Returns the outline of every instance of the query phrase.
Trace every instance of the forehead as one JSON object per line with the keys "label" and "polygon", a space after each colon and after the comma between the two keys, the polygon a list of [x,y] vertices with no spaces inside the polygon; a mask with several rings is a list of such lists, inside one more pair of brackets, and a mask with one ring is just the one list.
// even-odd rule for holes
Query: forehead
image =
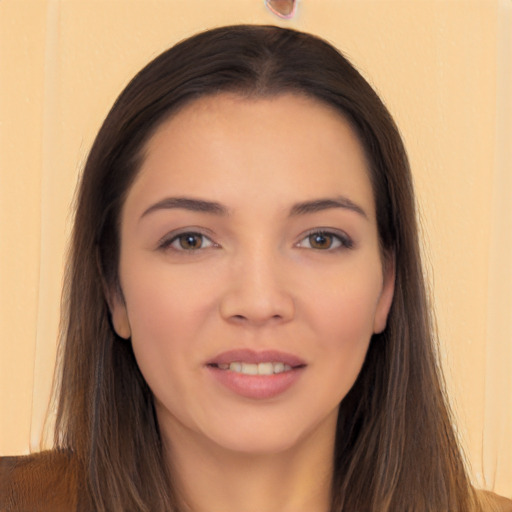
{"label": "forehead", "polygon": [[249,98],[224,93],[198,99],[185,106],[163,123],[147,143],[141,168],[129,195],[158,197],[164,194],[206,196],[220,200],[231,199],[234,205],[252,200],[254,205],[264,194],[282,202],[308,199],[339,194],[352,195],[354,200],[365,203],[366,211],[373,212],[373,198],[364,151],[354,131],[346,119],[335,109],[321,102],[302,95],[284,94],[269,98]]}

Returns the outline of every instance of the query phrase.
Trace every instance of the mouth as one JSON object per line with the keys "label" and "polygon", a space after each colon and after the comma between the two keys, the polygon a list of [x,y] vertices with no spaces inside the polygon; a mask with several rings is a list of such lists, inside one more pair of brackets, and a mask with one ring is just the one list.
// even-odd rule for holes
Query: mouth
{"label": "mouth", "polygon": [[[221,363],[217,364],[213,363],[209,364],[208,366],[222,370],[233,372],[245,375],[272,375],[290,371],[294,369],[291,365],[281,362],[268,362],[252,363],[237,361],[229,363]],[[302,365],[297,366],[301,367]]]}
{"label": "mouth", "polygon": [[259,351],[261,352],[245,349],[227,351],[217,355],[206,363],[208,367],[241,374],[245,375],[264,376],[275,375],[305,367],[307,363],[295,355],[273,350]]}
{"label": "mouth", "polygon": [[277,397],[286,391],[298,381],[307,365],[305,361],[294,355],[277,351],[265,351],[259,352],[243,349],[224,352],[207,361],[205,367],[209,370],[209,374],[218,382],[231,391],[245,398],[258,399],[265,399]]}

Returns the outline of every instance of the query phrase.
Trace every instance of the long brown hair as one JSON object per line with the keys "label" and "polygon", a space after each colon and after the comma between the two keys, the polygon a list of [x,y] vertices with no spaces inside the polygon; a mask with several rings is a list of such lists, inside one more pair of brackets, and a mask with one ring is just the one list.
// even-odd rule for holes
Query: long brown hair
{"label": "long brown hair", "polygon": [[383,253],[394,254],[396,266],[395,294],[385,331],[373,337],[362,371],[340,406],[332,483],[332,512],[463,511],[477,510],[475,500],[455,437],[443,389],[420,260],[413,189],[406,153],[396,126],[379,97],[357,71],[335,48],[317,37],[287,29],[268,26],[232,26],[207,31],[182,42],[157,57],[135,76],[118,98],[99,131],[88,158],[80,183],[64,300],[65,313],[56,430],[57,447],[73,451],[84,473],[85,486],[96,511],[179,511],[179,505],[173,493],[173,479],[165,464],[152,395],[136,364],[130,343],[117,337],[111,326],[105,290],[119,290],[118,277],[120,208],[144,158],[145,144],[163,121],[184,104],[202,96],[231,91],[247,97],[266,97],[288,92],[310,96],[335,108],[350,122],[366,153],[376,206],[380,242]]}

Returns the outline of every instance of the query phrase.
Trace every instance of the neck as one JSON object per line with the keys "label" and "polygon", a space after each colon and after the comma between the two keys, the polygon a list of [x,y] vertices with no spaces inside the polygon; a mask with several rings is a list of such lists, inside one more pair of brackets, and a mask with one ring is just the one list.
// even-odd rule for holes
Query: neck
{"label": "neck", "polygon": [[334,434],[325,441],[325,436],[312,435],[296,446],[278,453],[242,453],[230,451],[188,436],[176,436],[174,431],[172,443],[168,437],[165,444],[175,485],[186,512],[262,512],[327,512],[330,508],[330,492],[333,466]]}

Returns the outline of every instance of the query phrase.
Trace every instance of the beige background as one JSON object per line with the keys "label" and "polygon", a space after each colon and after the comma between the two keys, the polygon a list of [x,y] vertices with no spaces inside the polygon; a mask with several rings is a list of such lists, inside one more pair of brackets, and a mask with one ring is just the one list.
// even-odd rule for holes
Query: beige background
{"label": "beige background", "polygon": [[134,73],[151,58],[181,38],[213,26],[240,22],[282,24],[319,34],[343,50],[375,86],[397,119],[408,147],[417,187],[425,238],[427,271],[433,286],[442,352],[450,396],[457,414],[459,429],[476,483],[512,497],[512,0],[301,0],[295,20],[281,21],[267,11],[262,0],[75,0],[0,0],[0,454],[19,454],[40,448],[43,420],[48,401],[54,363],[62,269],[76,178],[94,135],[113,100]]}

